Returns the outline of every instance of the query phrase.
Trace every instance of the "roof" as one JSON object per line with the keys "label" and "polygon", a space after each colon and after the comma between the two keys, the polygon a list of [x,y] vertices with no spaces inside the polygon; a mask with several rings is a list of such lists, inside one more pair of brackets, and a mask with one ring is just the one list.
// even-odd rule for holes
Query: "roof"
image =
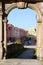
{"label": "roof", "polygon": [[8,27],[12,28],[12,24],[7,24]]}
{"label": "roof", "polygon": [[17,2],[21,1],[31,3],[42,2],[43,2],[43,0],[0,0],[1,1],[5,2],[6,3],[11,3],[9,2],[13,3],[11,2]]}

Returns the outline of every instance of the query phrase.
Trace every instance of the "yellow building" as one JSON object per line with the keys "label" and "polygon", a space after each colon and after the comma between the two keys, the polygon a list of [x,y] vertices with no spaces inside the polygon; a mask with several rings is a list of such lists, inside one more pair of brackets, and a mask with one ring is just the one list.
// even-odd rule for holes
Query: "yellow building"
{"label": "yellow building", "polygon": [[36,32],[35,28],[31,27],[28,31],[30,35],[32,35],[36,36]]}

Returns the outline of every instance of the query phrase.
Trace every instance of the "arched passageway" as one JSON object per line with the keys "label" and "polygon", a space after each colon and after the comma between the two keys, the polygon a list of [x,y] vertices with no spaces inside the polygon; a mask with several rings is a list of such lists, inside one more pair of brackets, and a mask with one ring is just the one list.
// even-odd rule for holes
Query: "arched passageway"
{"label": "arched passageway", "polygon": [[[9,7],[10,8],[5,10],[7,11],[5,11],[8,15],[9,13],[12,9],[17,7],[20,8],[27,8],[25,7],[30,8],[36,11],[37,20],[38,26],[38,28],[41,28],[39,29],[38,30],[38,34],[42,35],[41,34],[42,29],[41,25],[42,26],[41,18],[41,14],[39,10],[36,6],[37,5],[32,4],[28,4],[28,7],[26,2],[25,5],[23,1],[22,3],[16,3],[18,4],[14,3]],[[41,52],[38,50],[39,49],[39,44],[41,43],[41,36],[37,35],[37,38],[40,40],[37,40],[37,47],[38,45],[37,49],[38,51],[37,54],[37,57],[39,57],[39,53],[38,52]],[[39,41],[40,41],[40,42],[39,43]]]}
{"label": "arched passageway", "polygon": [[[7,16],[8,24],[11,24],[12,23],[12,25],[14,25],[14,30],[15,32],[14,32],[14,35],[12,35],[12,37],[9,37],[7,38],[8,39],[8,43],[7,44],[14,43],[15,44],[17,42],[17,45],[19,43],[20,44],[21,43],[21,45],[23,45],[25,50],[25,45],[29,46],[30,45],[31,48],[31,45],[33,46],[34,45],[35,46],[36,45],[36,42],[34,41],[35,40],[35,36],[36,34],[33,34],[33,36],[31,36],[31,40],[30,41],[31,41],[31,43],[29,43],[29,35],[31,33],[27,34],[28,36],[24,35],[24,37],[23,37],[23,33],[19,31],[21,27],[21,29],[24,29],[24,31],[29,31],[29,28],[33,28],[33,31],[37,27],[37,24],[36,24],[36,14],[35,11],[29,8],[26,8],[26,9],[18,9],[18,8],[15,8],[9,12],[8,17]],[[32,56],[29,57],[32,58],[32,56],[34,56],[33,51],[34,51],[34,49],[29,49],[27,48],[26,52],[28,50],[28,52],[31,51],[30,53]],[[20,57],[20,58],[24,58],[24,56],[25,56],[25,60],[26,58],[29,58],[28,56],[29,56],[29,53],[25,53],[25,54],[28,54],[26,57],[24,54],[22,54],[23,57]],[[18,28],[18,31],[16,31],[15,27]],[[20,42],[19,41],[17,42],[17,41],[19,38]],[[26,33],[24,32],[25,35]],[[18,39],[15,38],[18,38]],[[15,42],[14,39],[15,39]],[[32,12],[30,13],[30,12]],[[20,15],[18,16],[18,15]],[[32,22],[30,23],[30,22]],[[27,37],[27,39],[26,38]],[[34,37],[32,38],[32,37]],[[33,39],[34,38],[34,40]],[[9,42],[9,41],[11,41]],[[10,53],[10,54],[12,54]],[[22,31],[22,30],[21,31]],[[35,31],[34,31],[35,32]],[[22,33],[22,34],[21,33]],[[13,38],[14,37],[14,38]],[[25,38],[24,38],[25,37]],[[31,53],[32,52],[32,53]]]}
{"label": "arched passageway", "polygon": [[[37,15],[36,13],[37,17],[37,20],[38,26],[37,30],[38,28],[37,37],[37,58],[41,59],[42,56],[43,58],[42,51],[42,46],[41,45],[42,41],[41,43],[42,39],[42,35],[41,37],[42,31],[42,18],[41,13],[38,7],[36,7],[38,6],[34,4],[30,4],[23,2],[16,2],[18,3],[7,4],[6,7],[4,8],[6,8],[5,12],[8,16],[8,14],[12,9],[17,7],[18,8],[31,8],[36,11]],[[4,34],[4,45],[6,50],[7,50],[6,48],[6,44],[7,42],[6,43],[7,39],[6,36],[7,38],[6,34],[7,36],[6,31],[6,26],[7,28],[6,24],[7,20],[7,16],[5,15],[3,22],[4,22],[4,31],[5,29]],[[9,6],[8,8],[7,6],[8,4]],[[1,19],[2,21],[2,17],[0,17]],[[2,24],[1,22],[0,25]],[[2,35],[2,33],[0,34],[1,35]],[[2,26],[1,25],[1,27],[2,27]],[[2,29],[1,28],[1,30],[2,30]],[[1,36],[1,37],[2,37],[3,36]]]}

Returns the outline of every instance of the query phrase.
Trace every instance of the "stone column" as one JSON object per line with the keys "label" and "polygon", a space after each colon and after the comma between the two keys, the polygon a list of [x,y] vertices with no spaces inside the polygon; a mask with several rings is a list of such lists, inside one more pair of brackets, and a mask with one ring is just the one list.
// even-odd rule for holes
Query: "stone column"
{"label": "stone column", "polygon": [[38,21],[38,25],[37,32],[37,59],[41,60],[42,58],[43,53],[42,52],[42,46],[41,48],[42,40],[42,22],[40,21]]}
{"label": "stone column", "polygon": [[[5,54],[6,56],[7,50],[7,17],[5,17],[4,21],[3,19],[4,27],[4,46],[6,53]],[[6,58],[6,57],[5,56],[5,58]]]}
{"label": "stone column", "polygon": [[0,1],[0,59],[2,59],[2,3]]}

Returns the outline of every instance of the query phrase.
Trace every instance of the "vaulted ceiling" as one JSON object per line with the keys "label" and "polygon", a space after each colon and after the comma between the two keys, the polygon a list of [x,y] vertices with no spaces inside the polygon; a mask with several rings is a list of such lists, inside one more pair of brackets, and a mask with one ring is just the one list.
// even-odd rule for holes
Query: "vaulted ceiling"
{"label": "vaulted ceiling", "polygon": [[43,0],[0,0],[1,1],[7,3],[17,2],[21,1],[31,3],[42,2],[43,2]]}

